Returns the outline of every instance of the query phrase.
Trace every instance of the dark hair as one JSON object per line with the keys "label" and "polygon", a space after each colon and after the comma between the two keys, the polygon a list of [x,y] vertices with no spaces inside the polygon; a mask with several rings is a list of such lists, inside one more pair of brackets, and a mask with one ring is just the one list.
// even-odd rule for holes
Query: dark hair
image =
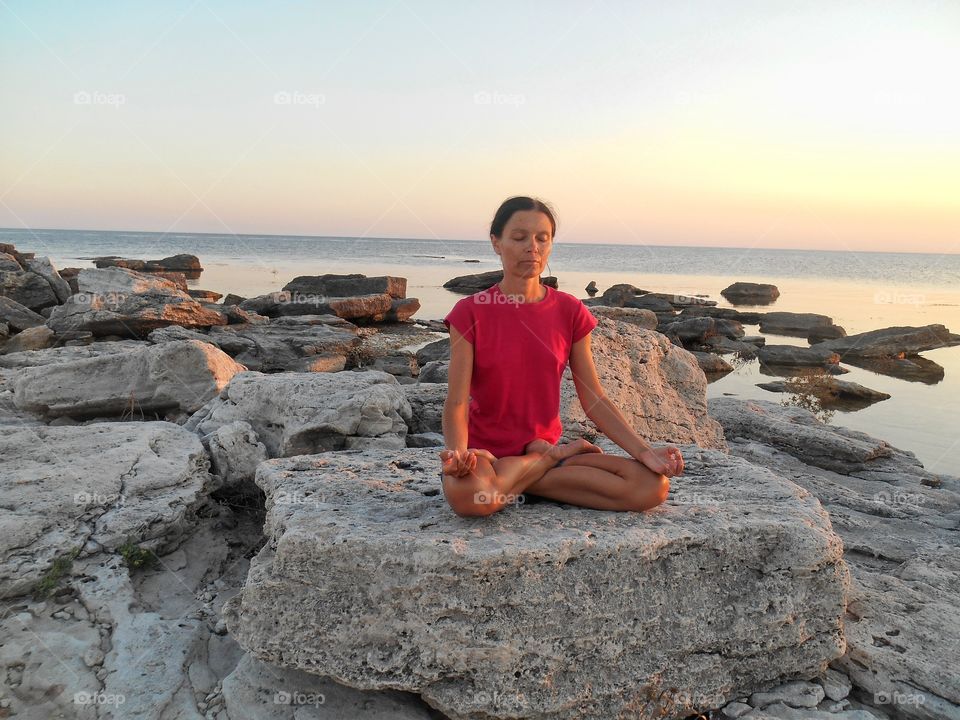
{"label": "dark hair", "polygon": [[518,211],[533,210],[540,211],[548,217],[552,228],[551,237],[556,236],[556,223],[554,212],[547,203],[539,199],[525,196],[515,196],[504,201],[497,211],[491,224],[490,231],[491,235],[501,238],[506,225],[514,213]]}

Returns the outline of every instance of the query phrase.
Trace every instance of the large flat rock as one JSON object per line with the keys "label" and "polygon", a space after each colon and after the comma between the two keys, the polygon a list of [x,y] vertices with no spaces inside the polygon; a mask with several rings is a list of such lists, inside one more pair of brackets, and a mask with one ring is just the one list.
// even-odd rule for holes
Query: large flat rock
{"label": "large flat rock", "polygon": [[0,517],[0,598],[26,593],[44,576],[54,559],[78,549],[81,557],[105,550],[114,550],[128,541],[157,549],[174,546],[192,523],[194,509],[203,501],[212,484],[206,456],[197,436],[167,421],[136,423],[98,423],[82,426],[49,427],[45,426],[7,427],[0,435],[0,482],[4,489],[4,507]]}
{"label": "large flat rock", "polygon": [[184,340],[94,356],[70,362],[62,362],[21,369],[13,379],[14,401],[19,409],[51,416],[103,417],[175,410],[191,413],[199,409],[225,387],[232,377],[246,368],[212,345],[196,340]]}
{"label": "large flat rock", "polygon": [[308,671],[360,689],[395,689],[415,692],[451,718],[679,718],[769,686],[788,676],[814,677],[844,651],[841,621],[849,585],[842,544],[814,496],[768,470],[717,451],[684,446],[687,467],[665,504],[645,513],[602,512],[547,502],[513,506],[486,519],[458,518],[445,503],[436,473],[437,459],[433,449],[347,451],[267,461],[258,467],[256,479],[267,495],[266,545],[252,563],[246,586],[223,610],[231,633],[250,653],[271,664]]}

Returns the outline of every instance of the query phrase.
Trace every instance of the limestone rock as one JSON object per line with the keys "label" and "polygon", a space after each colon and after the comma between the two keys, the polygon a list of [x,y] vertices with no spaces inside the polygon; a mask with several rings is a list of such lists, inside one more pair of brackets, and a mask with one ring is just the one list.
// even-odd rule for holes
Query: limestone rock
{"label": "limestone rock", "polygon": [[0,296],[4,296],[17,303],[35,312],[59,304],[56,295],[48,282],[40,275],[27,271],[0,271]]}
{"label": "limestone rock", "polygon": [[287,373],[268,375],[250,371],[237,374],[220,394],[190,418],[186,427],[205,436],[224,425],[241,420],[249,423],[267,449],[270,458],[343,449],[369,447],[404,448],[407,429],[406,420],[411,419],[411,409],[402,389],[393,376],[380,371],[325,373]]}
{"label": "limestone rock", "polygon": [[431,716],[426,705],[414,695],[395,691],[364,692],[306,672],[281,668],[263,662],[245,654],[235,669],[223,682],[223,695],[230,720],[430,720]]}
{"label": "limestone rock", "polygon": [[64,363],[70,363],[89,358],[128,352],[139,349],[149,347],[149,343],[141,341],[129,340],[100,342],[79,346],[69,346],[13,353],[0,356],[0,368],[17,368],[36,367]]}
{"label": "limestone rock", "polygon": [[738,281],[721,290],[721,295],[733,304],[770,304],[779,297],[780,293],[776,285]]}
{"label": "limestone rock", "polygon": [[625,322],[649,330],[656,330],[658,323],[657,317],[653,311],[647,309],[624,307],[614,307],[602,305],[590,307],[591,312],[597,317],[605,317]]}
{"label": "limestone rock", "polygon": [[19,408],[51,416],[95,417],[165,411],[173,409],[194,412],[219,393],[234,375],[246,369],[211,345],[194,340],[187,340],[39,367],[23,369],[13,378],[14,400]]}
{"label": "limestone rock", "polygon": [[902,353],[907,356],[913,356],[922,351],[960,344],[960,335],[952,333],[943,325],[933,324],[927,326],[917,327],[903,326],[886,328],[817,343],[813,348],[832,351],[844,356],[872,358],[896,357]]}
{"label": "limestone rock", "polygon": [[750,704],[756,707],[763,707],[777,702],[781,702],[792,707],[801,708],[814,708],[825,696],[824,689],[818,684],[805,681],[792,681],[766,691],[754,693],[750,696]]}
{"label": "limestone rock", "polygon": [[[599,323],[592,333],[591,345],[599,379],[607,395],[641,436],[652,441],[661,440],[677,443],[691,442],[706,448],[724,448],[723,432],[719,425],[706,414],[706,378],[695,357],[684,349],[674,345],[662,334],[608,318],[598,318]],[[566,439],[594,435],[598,432],[580,404],[569,368],[564,373],[561,389],[561,418]]]}
{"label": "limestone rock", "polygon": [[960,677],[943,659],[957,655],[960,626],[955,609],[960,605],[960,544],[956,530],[960,521],[960,478],[930,472],[911,454],[860,432],[821,424],[811,412],[765,401],[711,398],[709,412],[723,424],[731,452],[787,478],[815,494],[831,517],[833,528],[843,538],[846,559],[852,574],[851,595],[844,623],[848,651],[832,665],[847,674],[856,688],[854,695],[873,699],[880,709],[911,720],[960,719]]}
{"label": "limestone rock", "polygon": [[283,290],[294,294],[328,298],[333,297],[348,297],[384,293],[393,298],[406,299],[407,279],[402,277],[386,276],[368,277],[362,274],[325,274],[317,276],[298,276],[284,286]]}
{"label": "limestone rock", "polygon": [[48,257],[41,257],[27,260],[26,265],[26,269],[40,276],[48,283],[56,298],[58,303],[62,303],[66,301],[72,293],[70,286],[59,274]]}
{"label": "limestone rock", "polygon": [[0,320],[10,326],[13,330],[21,331],[44,324],[45,320],[42,316],[16,301],[10,298],[0,295]]}
{"label": "limestone rock", "polygon": [[26,329],[10,338],[0,348],[0,354],[27,352],[49,348],[55,344],[56,340],[55,333],[45,325]]}
{"label": "limestone rock", "polygon": [[841,560],[842,546],[814,497],[770,472],[724,454],[687,446],[682,501],[670,500],[647,513],[613,513],[540,502],[534,510],[518,504],[481,521],[457,517],[444,502],[436,475],[436,450],[342,452],[267,461],[259,466],[256,479],[267,495],[267,544],[253,561],[245,589],[223,609],[231,633],[250,653],[270,663],[306,670],[363,689],[393,688],[415,692],[454,720],[484,717],[564,718],[685,717],[700,697],[715,707],[793,673],[818,674],[844,650],[840,624],[847,593],[847,571]]}
{"label": "limestone rock", "polygon": [[245,421],[237,421],[220,427],[202,439],[210,454],[212,471],[221,478],[225,487],[242,492],[255,491],[254,478],[257,466],[268,458],[266,447],[260,441],[252,426]]}
{"label": "limestone rock", "polygon": [[5,492],[5,511],[0,517],[0,597],[12,597],[29,591],[47,572],[53,560],[77,548],[87,555],[91,546],[115,549],[129,540],[154,548],[174,546],[192,521],[193,512],[211,488],[206,456],[198,439],[188,431],[167,422],[136,423],[99,423],[82,426],[9,428],[0,435],[0,475]]}

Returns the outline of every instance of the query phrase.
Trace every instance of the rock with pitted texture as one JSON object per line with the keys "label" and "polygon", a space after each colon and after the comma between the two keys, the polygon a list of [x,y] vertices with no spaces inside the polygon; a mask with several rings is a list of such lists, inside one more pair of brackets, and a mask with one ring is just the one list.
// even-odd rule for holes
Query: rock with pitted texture
{"label": "rock with pitted texture", "polygon": [[844,357],[849,356],[855,358],[893,358],[907,356],[915,356],[922,351],[960,344],[960,335],[951,332],[944,326],[937,323],[921,327],[905,326],[884,328],[817,343],[810,349],[822,349],[838,353]]}
{"label": "rock with pitted texture", "polygon": [[[679,443],[693,443],[706,448],[724,448],[723,432],[718,423],[708,416],[706,410],[706,378],[695,356],[681,347],[674,345],[661,333],[642,329],[626,322],[600,317],[598,326],[592,331],[591,347],[599,379],[607,395],[641,436],[649,440]],[[564,373],[561,389],[561,417],[565,439],[596,435],[599,431],[588,418],[577,395],[569,367]]]}
{"label": "rock with pitted texture", "polygon": [[185,427],[206,436],[224,425],[238,421],[248,422],[267,449],[269,457],[283,457],[301,454],[362,447],[403,448],[411,409],[402,388],[393,376],[381,371],[322,373],[287,373],[267,375],[251,371],[237,374],[221,393],[190,418]]}
{"label": "rock with pitted texture", "polygon": [[957,530],[960,521],[960,478],[926,469],[915,456],[861,432],[820,423],[810,411],[763,401],[724,397],[709,400],[710,414],[722,423],[731,453],[796,482],[815,495],[831,517],[832,525],[842,539],[853,582],[844,624],[848,651],[832,664],[853,680],[854,696],[900,718],[915,720],[960,720],[960,677],[946,659],[958,656],[960,627],[955,608],[960,607],[960,541]]}
{"label": "rock with pitted texture", "polygon": [[194,412],[219,393],[234,375],[246,369],[224,353],[211,345],[194,340],[185,340],[97,356],[86,359],[23,369],[13,378],[14,400],[19,408],[51,417],[104,417],[170,411]]}
{"label": "rock with pitted texture", "polygon": [[106,549],[114,550],[129,541],[157,550],[174,547],[193,521],[193,512],[212,488],[206,456],[197,436],[166,421],[130,423],[98,423],[82,426],[54,427],[36,426],[7,428],[0,436],[0,480],[5,489],[4,512],[0,517],[0,597],[12,597],[29,591],[48,571],[54,559],[75,551],[81,557]]}
{"label": "rock with pitted texture", "polygon": [[673,499],[646,513],[612,513],[555,504],[514,505],[484,520],[459,518],[446,506],[435,475],[436,449],[342,452],[267,461],[258,467],[256,482],[267,493],[266,546],[253,561],[244,591],[228,603],[223,613],[232,634],[251,654],[273,664],[305,670],[357,688],[413,691],[451,718],[678,718],[764,688],[795,673],[817,676],[844,648],[840,627],[848,581],[841,545],[821,507],[809,493],[768,471],[722,453],[686,446],[687,469]]}

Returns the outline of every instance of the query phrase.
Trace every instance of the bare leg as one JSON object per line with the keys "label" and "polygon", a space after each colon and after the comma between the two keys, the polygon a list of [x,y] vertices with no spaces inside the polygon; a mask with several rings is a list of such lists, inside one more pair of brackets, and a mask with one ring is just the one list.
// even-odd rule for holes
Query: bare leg
{"label": "bare leg", "polygon": [[612,455],[587,453],[571,457],[560,467],[552,468],[527,487],[527,493],[579,506],[607,510],[622,510],[641,511],[649,509],[665,501],[670,487],[669,478],[655,473],[636,460]]}
{"label": "bare leg", "polygon": [[[514,502],[516,498],[561,460],[583,453],[591,453],[601,450],[596,446],[582,439],[563,445],[551,446],[547,441],[534,441],[527,446],[529,452],[522,456],[510,456],[497,459],[492,463],[485,457],[478,455],[476,468],[470,475],[460,478],[447,474],[443,475],[444,494],[452,508],[460,515],[470,516],[491,514]],[[533,448],[539,448],[546,451],[538,452]]]}

